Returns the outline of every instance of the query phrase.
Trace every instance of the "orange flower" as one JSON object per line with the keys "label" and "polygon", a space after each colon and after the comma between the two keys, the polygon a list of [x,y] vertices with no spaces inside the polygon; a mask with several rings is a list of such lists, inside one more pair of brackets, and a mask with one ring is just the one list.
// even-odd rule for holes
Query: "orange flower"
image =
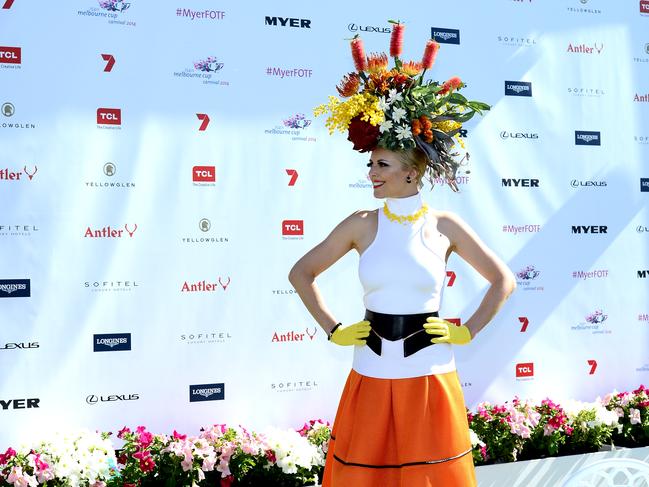
{"label": "orange flower", "polygon": [[421,72],[423,68],[421,63],[416,63],[412,61],[408,61],[410,62],[403,63],[402,66],[401,71],[405,74],[409,76],[415,76]]}
{"label": "orange flower", "polygon": [[383,72],[385,73],[380,73],[370,74],[368,85],[369,88],[380,94],[384,94],[388,92],[390,88],[389,77],[389,73]]}
{"label": "orange flower", "polygon": [[439,44],[435,41],[431,39],[427,42],[422,60],[422,64],[425,69],[431,69],[435,61],[437,53],[439,49]]}
{"label": "orange flower", "polygon": [[351,41],[352,55],[357,72],[358,71],[363,71],[367,69],[367,61],[365,55],[364,47],[362,39],[360,37],[356,37]]}
{"label": "orange flower", "polygon": [[390,56],[394,57],[398,57],[401,55],[403,47],[403,36],[405,28],[405,24],[398,23],[393,25],[390,44]]}
{"label": "orange flower", "polygon": [[424,115],[423,115],[419,117],[419,120],[421,124],[424,131],[428,130],[432,128],[432,123],[428,117]]}
{"label": "orange flower", "polygon": [[339,93],[342,97],[349,97],[357,93],[360,85],[360,76],[356,73],[350,73],[347,75],[345,75],[339,84],[336,88]]}
{"label": "orange flower", "polygon": [[419,120],[418,119],[414,119],[411,124],[411,129],[413,136],[418,136],[421,132],[421,124]]}
{"label": "orange flower", "polygon": [[393,69],[390,74],[391,74],[391,80],[393,87],[398,88],[403,88],[411,84],[412,80],[408,75],[399,72]]}
{"label": "orange flower", "polygon": [[382,73],[387,70],[388,62],[388,56],[384,53],[371,53],[367,59],[367,70],[371,73]]}
{"label": "orange flower", "polygon": [[463,83],[459,77],[455,76],[446,81],[442,86],[442,88],[439,92],[440,95],[444,95],[452,91],[457,89],[463,85]]}

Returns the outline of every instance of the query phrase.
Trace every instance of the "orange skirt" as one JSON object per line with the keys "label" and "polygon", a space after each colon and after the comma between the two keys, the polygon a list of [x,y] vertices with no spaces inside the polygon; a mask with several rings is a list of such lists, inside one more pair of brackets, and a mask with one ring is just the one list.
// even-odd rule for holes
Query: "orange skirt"
{"label": "orange skirt", "polygon": [[364,376],[352,370],[349,375],[337,411],[326,461],[322,487],[472,487],[477,486],[463,395],[456,372],[405,379],[381,379]]}

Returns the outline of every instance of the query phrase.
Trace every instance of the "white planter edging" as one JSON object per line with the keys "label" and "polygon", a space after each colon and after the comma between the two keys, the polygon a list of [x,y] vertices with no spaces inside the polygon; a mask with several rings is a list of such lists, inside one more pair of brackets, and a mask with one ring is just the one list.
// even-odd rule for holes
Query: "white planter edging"
{"label": "white planter edging", "polygon": [[479,487],[611,487],[625,485],[639,487],[649,487],[649,447],[627,449],[623,448],[608,451],[579,455],[575,455],[476,467],[476,473]]}

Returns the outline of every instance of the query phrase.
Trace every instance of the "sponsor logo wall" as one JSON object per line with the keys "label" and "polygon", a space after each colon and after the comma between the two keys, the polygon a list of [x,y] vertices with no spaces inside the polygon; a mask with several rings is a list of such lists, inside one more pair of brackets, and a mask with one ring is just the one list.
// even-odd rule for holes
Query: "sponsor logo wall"
{"label": "sponsor logo wall", "polygon": [[[644,336],[648,321],[649,121],[649,1],[637,0],[612,7],[603,2],[475,2],[469,15],[458,18],[452,5],[423,4],[415,17],[406,6],[379,0],[369,18],[364,4],[348,4],[342,17],[326,4],[287,7],[183,4],[161,9],[142,0],[114,1],[81,0],[73,7],[47,10],[62,33],[56,47],[74,60],[74,69],[53,69],[49,40],[24,37],[41,13],[35,4],[0,0],[0,365],[0,446],[21,442],[23,432],[41,416],[61,415],[61,422],[108,429],[145,423],[152,431],[193,431],[214,423],[292,427],[316,417],[332,420],[351,360],[351,350],[331,346],[286,279],[292,264],[354,210],[380,207],[367,178],[367,154],[354,153],[344,135],[329,136],[322,118],[313,117],[312,108],[334,94],[336,81],[353,63],[344,38],[362,34],[367,52],[389,51],[390,18],[407,19],[404,60],[418,60],[428,36],[441,44],[436,66],[426,75],[440,81],[458,74],[467,84],[464,95],[492,103],[493,111],[466,124],[460,134],[472,157],[459,171],[457,195],[440,179],[422,194],[431,207],[458,212],[514,272],[519,288],[494,321],[467,347],[456,347],[456,359],[468,406],[520,397],[588,400],[649,381],[649,349]],[[351,324],[364,316],[355,253],[349,254],[318,280],[325,300],[340,321]],[[479,304],[487,282],[453,254],[448,262],[441,315],[466,321]],[[609,361],[612,339],[618,347],[623,337],[633,362]],[[610,69],[625,73],[625,83],[611,84]],[[45,84],[58,87],[56,96],[44,97]],[[329,62],[321,65],[313,55],[327,51]],[[618,36],[621,17],[630,35]],[[552,28],[558,16],[565,22],[560,32]],[[39,427],[56,429],[52,420]],[[483,36],[485,22],[493,27]]]}

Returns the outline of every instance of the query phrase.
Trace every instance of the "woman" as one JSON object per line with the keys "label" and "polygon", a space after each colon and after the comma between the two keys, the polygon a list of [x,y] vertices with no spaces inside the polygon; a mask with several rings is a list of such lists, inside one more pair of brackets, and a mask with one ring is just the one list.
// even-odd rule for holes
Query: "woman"
{"label": "woman", "polygon": [[[326,125],[346,129],[356,151],[371,152],[368,167],[375,197],[386,199],[383,209],[355,212],[339,224],[326,239],[301,258],[290,271],[289,279],[309,311],[335,345],[354,346],[354,362],[341,398],[333,429],[324,474],[323,487],[420,487],[424,486],[467,487],[476,485],[464,400],[455,368],[453,345],[467,345],[497,312],[516,286],[512,273],[456,214],[427,208],[418,192],[424,179],[444,178],[452,189],[457,190],[455,176],[459,164],[450,151],[462,123],[489,106],[452,94],[464,85],[458,78],[441,85],[414,77],[432,66],[430,50],[438,50],[433,41],[428,42],[422,63],[403,63],[399,58],[403,24],[394,25],[390,52],[396,67],[387,71],[387,55],[373,55],[366,59],[358,38],[352,41],[352,52],[358,72],[347,74],[338,90],[349,102],[330,101],[330,105],[315,112],[332,111]],[[338,323],[325,304],[314,279],[353,248],[359,253],[359,276],[364,289],[365,319],[349,326]],[[477,311],[462,325],[456,325],[438,317],[448,258],[454,251],[491,283]]]}

